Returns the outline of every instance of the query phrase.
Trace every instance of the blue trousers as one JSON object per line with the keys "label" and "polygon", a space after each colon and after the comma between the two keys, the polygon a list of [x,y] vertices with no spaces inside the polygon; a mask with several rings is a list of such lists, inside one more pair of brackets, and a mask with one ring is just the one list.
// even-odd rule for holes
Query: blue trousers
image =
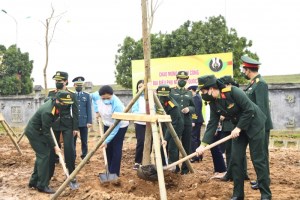
{"label": "blue trousers", "polygon": [[[214,147],[211,149],[212,159],[213,157],[214,172],[218,172],[223,173],[221,172],[226,172],[226,167],[220,146],[218,145]],[[220,138],[220,131],[218,134],[214,136],[214,142],[218,141]]]}
{"label": "blue trousers", "polygon": [[[79,127],[80,134],[81,144],[81,150],[82,152],[81,157],[83,160],[85,156],[86,156],[88,152],[88,128],[86,127]],[[75,156],[75,160],[76,158],[76,144],[77,136],[75,136],[74,138],[74,142]]]}
{"label": "blue trousers", "polygon": [[[200,140],[201,130],[202,123],[195,123],[195,125],[192,129],[191,138],[191,153],[195,152],[198,147],[200,146],[201,142]],[[201,159],[200,158],[196,156],[192,159],[197,160]]]}
{"label": "blue trousers", "polygon": [[[129,126],[122,128],[121,127],[115,136],[107,145],[106,153],[107,155],[108,166],[109,172],[113,174],[117,174],[117,176],[120,176],[120,170],[122,155],[122,150],[124,137],[128,127]],[[109,127],[108,126],[104,126],[104,132],[106,132],[107,131]]]}
{"label": "blue trousers", "polygon": [[143,155],[144,144],[145,136],[146,125],[143,125],[135,123],[135,133],[137,141],[136,145],[135,158],[135,163],[139,163],[140,164],[142,163]]}

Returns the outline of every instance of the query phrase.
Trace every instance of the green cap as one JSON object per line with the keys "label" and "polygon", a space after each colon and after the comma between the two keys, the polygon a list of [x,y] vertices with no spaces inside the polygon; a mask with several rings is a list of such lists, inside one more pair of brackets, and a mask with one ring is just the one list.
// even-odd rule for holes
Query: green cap
{"label": "green cap", "polygon": [[219,79],[225,84],[230,84],[234,83],[234,81],[232,77],[228,75],[224,76]]}
{"label": "green cap", "polygon": [[83,78],[85,77],[80,76],[75,78],[71,81],[78,85],[83,85],[85,79]]}
{"label": "green cap", "polygon": [[178,71],[177,76],[176,74],[176,78],[187,79],[189,78],[188,73],[189,72],[183,71]]}
{"label": "green cap", "polygon": [[229,85],[229,84],[233,85],[237,87],[239,87],[239,84],[229,75],[227,75],[220,78],[220,80],[225,84]]}
{"label": "green cap", "polygon": [[241,55],[241,59],[243,62],[243,67],[253,68],[257,68],[260,67],[257,65],[261,65],[261,63],[256,60],[252,58],[248,57],[248,55],[243,55],[242,57]]}
{"label": "green cap", "polygon": [[217,88],[216,79],[215,75],[206,75],[204,76],[200,76],[198,79],[198,85],[200,90],[203,89],[208,89],[210,87],[216,86]]}
{"label": "green cap", "polygon": [[73,104],[73,101],[70,93],[62,90],[61,90],[57,92],[56,97],[57,100],[65,104]]}
{"label": "green cap", "polygon": [[156,91],[157,91],[157,95],[160,96],[169,96],[169,94],[171,90],[170,86],[165,84],[163,85],[159,85]]}
{"label": "green cap", "polygon": [[51,78],[54,80],[59,80],[57,81],[64,80],[68,80],[68,73],[67,72],[57,71],[56,74]]}

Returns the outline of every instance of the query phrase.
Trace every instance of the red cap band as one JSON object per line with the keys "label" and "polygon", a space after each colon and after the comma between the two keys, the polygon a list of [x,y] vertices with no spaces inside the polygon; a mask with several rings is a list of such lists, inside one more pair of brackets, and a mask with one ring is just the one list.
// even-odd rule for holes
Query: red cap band
{"label": "red cap band", "polygon": [[255,64],[252,64],[243,62],[243,67],[254,68],[259,68],[259,65]]}

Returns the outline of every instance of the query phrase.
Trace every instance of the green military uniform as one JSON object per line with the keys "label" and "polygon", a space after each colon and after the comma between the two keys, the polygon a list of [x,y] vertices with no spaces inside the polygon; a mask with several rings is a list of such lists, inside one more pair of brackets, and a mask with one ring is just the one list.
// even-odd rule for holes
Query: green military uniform
{"label": "green military uniform", "polygon": [[[169,85],[160,85],[157,89],[157,94],[164,109],[167,115],[170,115],[172,120],[172,124],[176,132],[178,137],[181,138],[184,124],[180,113],[179,107],[175,100],[173,98],[169,97],[170,89]],[[164,138],[167,142],[169,157],[169,164],[175,162],[179,159],[179,155],[178,148],[168,129],[165,132]]]}
{"label": "green military uniform", "polygon": [[[189,77],[187,72],[183,71],[179,71],[176,76],[178,80],[178,86],[175,86],[177,87],[171,89],[170,96],[171,97],[178,103],[180,110],[180,111],[185,108],[188,107],[190,112],[186,113],[181,112],[181,115],[183,119],[184,123],[184,129],[182,133],[182,137],[181,138],[182,144],[187,154],[190,154],[191,144],[192,121],[192,115],[195,111],[195,107],[192,93],[184,87],[186,83],[186,81]],[[185,162],[182,165],[181,170],[181,174],[185,174],[189,172],[189,171]],[[184,85],[182,83],[185,81]]]}
{"label": "green military uniform", "polygon": [[[273,129],[273,126],[270,113],[269,103],[268,86],[264,79],[262,78],[260,74],[257,74],[250,82],[246,87],[244,91],[245,91],[247,95],[250,99],[253,102],[259,107],[266,116],[267,118],[265,125],[265,151],[267,155],[267,156],[269,160],[269,153],[268,149],[269,143],[270,130]],[[257,71],[258,70],[260,63],[257,61],[247,56],[242,56],[241,58],[243,62],[244,67],[247,68],[257,68]],[[269,162],[267,162],[267,167],[269,171]]]}
{"label": "green military uniform", "polygon": [[[57,112],[57,106],[54,99],[48,101],[41,106],[29,121],[25,129],[25,133],[32,147],[36,154],[36,159],[34,167],[34,170],[29,182],[29,186],[37,188],[43,192],[52,193],[48,187],[50,178],[49,175],[49,163],[50,151],[54,149],[55,143],[51,135],[50,129],[53,123],[60,116]],[[57,96],[58,98],[66,96],[66,92],[60,92]]]}
{"label": "green military uniform", "polygon": [[[69,93],[74,103],[72,105],[68,105],[59,111],[60,117],[53,123],[52,127],[57,141],[60,142],[60,134],[62,133],[64,145],[64,156],[67,168],[70,174],[72,173],[75,168],[75,159],[74,154],[75,156],[74,140],[73,131],[78,130],[78,103],[76,97],[75,92],[68,89],[65,90]],[[55,167],[55,152],[51,150],[50,157],[50,177],[52,177],[54,173]],[[69,75],[65,72],[57,72],[53,77],[54,80],[67,80]],[[49,98],[53,98],[60,89],[50,90],[48,96]]]}
{"label": "green military uniform", "polygon": [[[227,181],[231,179],[232,179],[232,171],[231,158],[232,140],[230,140],[225,142],[225,149],[226,159],[227,171],[226,175],[220,180]],[[226,117],[221,123],[223,136],[225,137],[231,134],[231,132],[235,127],[232,123],[230,119],[231,118]],[[231,76],[227,75],[220,78],[220,80],[226,85],[232,85],[238,87],[239,87],[239,85]],[[244,164],[245,179],[249,179],[247,171],[247,160],[245,155]]]}
{"label": "green military uniform", "polygon": [[[220,97],[210,101],[210,119],[208,123],[207,128],[202,141],[204,143],[209,144],[213,142],[213,137],[217,128],[220,116],[228,117],[235,126],[241,129],[240,136],[233,140],[232,147],[232,156],[231,160],[232,164],[232,170],[234,183],[233,198],[244,199],[244,181],[245,175],[243,171],[243,163],[248,143],[249,143],[251,159],[258,177],[260,185],[261,199],[271,199],[271,192],[269,187],[270,183],[269,175],[266,166],[266,155],[264,152],[264,132],[265,134],[264,125],[266,120],[266,116],[263,113],[245,94],[242,90],[234,86],[223,88],[226,87],[216,80],[214,75],[209,76],[203,76],[198,78],[198,81],[200,89],[208,89],[211,87],[220,88]],[[203,100],[207,100],[207,95],[202,95]]]}

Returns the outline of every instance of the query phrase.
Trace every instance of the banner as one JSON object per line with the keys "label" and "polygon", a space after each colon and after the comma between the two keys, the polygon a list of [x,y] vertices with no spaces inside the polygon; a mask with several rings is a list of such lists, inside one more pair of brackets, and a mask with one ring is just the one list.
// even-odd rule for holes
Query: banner
{"label": "banner", "polygon": [[[177,84],[176,76],[177,72],[182,70],[187,71],[189,75],[189,79],[187,83],[187,87],[191,85],[198,85],[197,78],[200,76],[213,74],[217,77],[221,77],[225,75],[229,75],[233,76],[233,70],[232,53],[219,53],[217,54],[211,54],[188,56],[175,57],[161,58],[151,59],[150,63],[151,71],[152,89],[156,89],[159,85],[163,84],[167,84],[172,87]],[[132,83],[133,93],[137,92],[136,91],[136,85],[139,80],[144,79],[145,74],[144,73],[144,60],[132,60]]]}

